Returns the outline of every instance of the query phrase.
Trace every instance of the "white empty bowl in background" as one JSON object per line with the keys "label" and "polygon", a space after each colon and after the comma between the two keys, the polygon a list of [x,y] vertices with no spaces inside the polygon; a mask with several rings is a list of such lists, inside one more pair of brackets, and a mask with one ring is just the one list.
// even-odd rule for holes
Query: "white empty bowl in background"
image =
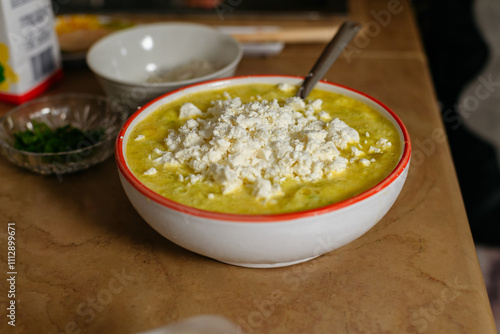
{"label": "white empty bowl in background", "polygon": [[[114,107],[119,107],[130,113],[151,100],[172,90],[195,83],[234,75],[237,66],[242,56],[242,50],[238,42],[232,37],[208,26],[188,23],[156,23],[140,25],[113,33],[101,39],[92,46],[87,54],[87,63],[90,69],[94,72]],[[176,69],[192,62],[198,62],[209,63],[217,68],[212,73],[180,81],[168,81],[150,80],[162,76],[164,72]]]}

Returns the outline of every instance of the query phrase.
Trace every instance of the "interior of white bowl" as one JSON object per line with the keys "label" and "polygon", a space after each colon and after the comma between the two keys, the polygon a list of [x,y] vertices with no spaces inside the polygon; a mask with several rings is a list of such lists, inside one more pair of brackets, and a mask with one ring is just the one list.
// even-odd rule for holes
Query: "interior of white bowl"
{"label": "interior of white bowl", "polygon": [[198,216],[223,220],[242,221],[282,221],[321,214],[342,208],[358,202],[377,193],[389,185],[400,176],[409,165],[411,153],[411,147],[409,135],[402,121],[385,105],[373,98],[361,92],[336,84],[322,81],[317,84],[316,88],[344,95],[358,100],[375,109],[395,126],[399,134],[402,148],[398,164],[386,178],[373,187],[351,198],[336,203],[312,210],[290,213],[267,215],[252,215],[217,213],[194,208],[170,200],[154,192],[142,184],[132,173],[125,157],[127,142],[134,127],[162,105],[188,94],[205,90],[219,89],[231,86],[256,83],[267,83],[276,84],[285,83],[295,85],[302,83],[303,77],[271,75],[257,75],[255,76],[245,76],[214,80],[185,87],[166,94],[147,104],[130,117],[118,135],[115,151],[118,167],[125,179],[145,196],[157,202],[170,208]]}
{"label": "interior of white bowl", "polygon": [[[92,46],[87,55],[87,63],[93,71],[106,79],[132,85],[140,83],[147,85],[161,85],[165,86],[182,83],[187,84],[194,82],[217,77],[229,68],[233,68],[238,64],[242,54],[241,48],[235,39],[212,28],[203,25],[187,23],[158,23],[142,25],[116,32],[100,40]],[[215,65],[217,70],[209,74],[196,78],[176,82],[146,83],[147,79],[160,71],[168,71],[193,61],[205,61]]]}

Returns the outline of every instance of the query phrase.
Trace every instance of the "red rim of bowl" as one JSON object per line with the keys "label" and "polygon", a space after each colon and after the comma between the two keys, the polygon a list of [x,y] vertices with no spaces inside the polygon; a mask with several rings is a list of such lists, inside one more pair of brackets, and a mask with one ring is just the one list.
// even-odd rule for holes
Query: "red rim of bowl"
{"label": "red rim of bowl", "polygon": [[[159,100],[183,90],[197,86],[210,84],[216,82],[241,79],[274,77],[304,79],[303,77],[287,75],[250,75],[248,76],[237,76],[207,81],[183,87],[179,89],[169,92],[153,100],[142,107],[129,118],[120,131],[118,135],[115,147],[115,155],[118,168],[124,178],[138,191],[149,199],[159,204],[180,212],[204,218],[227,221],[260,223],[269,222],[282,222],[324,214],[333,211],[355,204],[379,192],[391,184],[404,170],[409,164],[411,153],[411,145],[408,131],[398,116],[384,104],[372,97],[364,93],[348,87],[322,80],[321,83],[339,87],[350,91],[360,95],[368,99],[382,107],[397,123],[403,135],[403,153],[397,165],[390,174],[376,185],[361,193],[345,200],[321,207],[304,211],[276,214],[266,214],[258,215],[226,213],[203,210],[188,206],[174,201],[164,197],[148,188],[140,182],[127,166],[123,150],[123,146],[124,136],[130,125],[138,115],[152,104]],[[218,87],[211,87],[214,89]]]}

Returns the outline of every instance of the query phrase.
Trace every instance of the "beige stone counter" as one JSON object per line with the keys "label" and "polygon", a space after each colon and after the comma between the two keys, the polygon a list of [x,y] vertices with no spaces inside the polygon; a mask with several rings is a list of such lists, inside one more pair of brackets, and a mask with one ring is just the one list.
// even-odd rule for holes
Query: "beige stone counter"
{"label": "beige stone counter", "polygon": [[[366,1],[351,1],[351,17],[372,29],[369,38],[352,43],[357,50],[340,58],[326,75],[328,80],[351,86],[377,98],[394,110],[408,127],[413,143],[413,158],[409,176],[402,193],[389,213],[370,231],[350,244],[306,263],[275,269],[248,269],[223,264],[187,251],[166,240],[147,225],[131,206],[121,187],[113,158],[83,172],[58,178],[33,174],[0,159],[0,271],[0,333],[136,333],[199,314],[219,314],[238,324],[248,333],[496,333],[493,320],[461,197],[424,53],[422,49],[410,5],[406,2]],[[289,44],[281,54],[267,58],[243,58],[237,74],[267,73],[305,75],[323,48],[323,44]],[[8,300],[6,235],[8,222],[16,222],[16,328],[9,326],[5,315]],[[65,80],[46,93],[77,92],[102,93],[97,83],[88,69],[66,70]],[[384,27],[369,10],[389,10],[389,3],[400,5]],[[13,106],[0,103],[0,116]]]}

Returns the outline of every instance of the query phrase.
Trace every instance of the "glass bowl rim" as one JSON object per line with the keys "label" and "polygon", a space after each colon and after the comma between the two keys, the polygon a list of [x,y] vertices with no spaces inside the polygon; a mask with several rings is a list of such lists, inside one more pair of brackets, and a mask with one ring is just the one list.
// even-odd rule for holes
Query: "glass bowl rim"
{"label": "glass bowl rim", "polygon": [[[110,105],[110,99],[103,95],[84,93],[61,93],[37,98],[17,106],[10,110],[0,118],[0,124],[4,122],[6,118],[15,114],[26,107],[39,103],[55,100],[61,100],[65,98],[71,98],[84,99],[104,102],[108,105]],[[108,136],[108,138],[104,138],[93,145],[78,149],[66,151],[49,153],[43,153],[31,152],[17,149],[9,143],[0,138],[0,145],[11,151],[28,156],[37,157],[51,157],[64,156],[70,154],[76,154],[88,151],[88,150],[96,148],[102,145],[106,142],[115,140],[117,136]]]}

